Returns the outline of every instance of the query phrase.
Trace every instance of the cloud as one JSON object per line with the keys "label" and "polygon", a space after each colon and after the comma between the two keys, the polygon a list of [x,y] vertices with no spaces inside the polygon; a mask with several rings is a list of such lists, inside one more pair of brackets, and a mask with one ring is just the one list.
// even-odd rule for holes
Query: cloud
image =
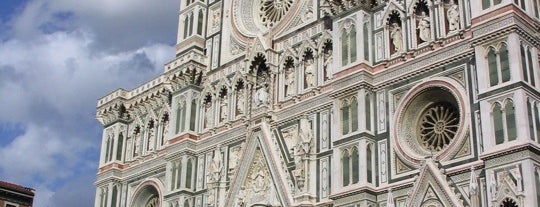
{"label": "cloud", "polygon": [[10,34],[0,32],[0,37],[9,37],[0,41],[0,107],[0,127],[17,126],[17,131],[11,135],[15,138],[0,141],[0,157],[6,157],[10,159],[0,159],[0,178],[36,188],[37,194],[34,207],[55,206],[73,206],[82,202],[93,202],[95,190],[93,183],[98,163],[102,129],[95,119],[96,100],[119,87],[130,89],[147,81],[163,72],[163,64],[174,58],[174,47],[170,43],[175,41],[177,14],[177,0],[165,0],[151,6],[144,0],[108,0],[86,1],[56,0],[35,0],[27,3],[20,13],[10,18]]}

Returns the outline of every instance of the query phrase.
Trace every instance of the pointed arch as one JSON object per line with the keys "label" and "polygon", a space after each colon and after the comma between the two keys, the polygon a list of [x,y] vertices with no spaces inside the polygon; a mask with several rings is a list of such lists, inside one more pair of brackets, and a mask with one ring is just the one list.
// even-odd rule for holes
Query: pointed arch
{"label": "pointed arch", "polygon": [[348,150],[343,150],[342,153],[342,160],[341,158],[342,164],[342,182],[343,186],[348,186],[350,183],[350,159]]}
{"label": "pointed arch", "polygon": [[351,151],[350,157],[351,161],[351,165],[352,169],[351,170],[352,178],[351,183],[354,184],[358,183],[359,181],[360,169],[359,164],[360,166],[359,155],[359,151],[357,146],[354,146]]}
{"label": "pointed arch", "polygon": [[500,144],[504,142],[504,136],[503,117],[503,111],[501,106],[499,103],[495,103],[492,108],[492,119],[493,123],[494,133],[496,144]]}
{"label": "pointed arch", "polygon": [[517,133],[516,122],[515,109],[513,101],[511,99],[507,99],[509,100],[506,100],[504,111],[505,115],[506,129],[506,136],[508,141],[512,141],[517,139]]}
{"label": "pointed arch", "polygon": [[373,184],[374,184],[374,180],[373,177],[374,173],[373,169],[374,163],[373,157],[374,159],[374,154],[373,143],[368,143],[366,149],[366,170],[367,182]]}

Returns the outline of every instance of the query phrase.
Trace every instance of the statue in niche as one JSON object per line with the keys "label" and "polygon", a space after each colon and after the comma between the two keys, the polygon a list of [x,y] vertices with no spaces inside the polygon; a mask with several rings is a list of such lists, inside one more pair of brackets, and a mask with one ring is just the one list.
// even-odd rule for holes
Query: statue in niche
{"label": "statue in niche", "polygon": [[458,29],[459,29],[459,9],[457,4],[452,0],[450,0],[450,4],[448,9],[447,12],[447,22],[448,20],[449,31],[454,31]]}
{"label": "statue in niche", "polygon": [[324,75],[324,79],[325,81],[330,79],[331,75],[330,66],[331,65],[333,61],[332,50],[328,50],[328,52],[324,53],[323,57],[324,59],[323,67]]}
{"label": "statue in niche", "polygon": [[134,156],[138,156],[139,155],[140,147],[140,133],[136,133],[135,136],[134,143],[135,141],[134,146],[134,150],[133,154]]}
{"label": "statue in niche", "polygon": [[477,181],[478,178],[475,172],[474,171],[474,167],[471,166],[471,172],[469,188],[469,195],[477,195],[478,193],[478,186],[479,188]]}
{"label": "statue in niche", "polygon": [[294,86],[295,82],[294,70],[290,68],[286,70],[286,79],[285,83],[287,87],[286,96],[290,96],[294,95]]}
{"label": "statue in niche", "polygon": [[241,89],[237,91],[237,110],[238,114],[244,114],[245,112],[245,103],[246,105],[244,91],[245,90]]}
{"label": "statue in niche", "polygon": [[265,171],[264,172],[260,165],[257,165],[256,164],[254,173],[251,178],[252,180],[252,189],[253,193],[258,194],[263,194],[266,192],[268,184],[267,183],[267,177]]}
{"label": "statue in niche", "polygon": [[214,189],[209,189],[208,192],[208,198],[207,202],[208,206],[213,206],[215,202],[214,199],[215,201]]}
{"label": "statue in niche", "polygon": [[429,15],[427,15],[425,11],[422,11],[420,16],[418,16],[419,20],[418,23],[419,37],[422,41],[426,42],[431,41],[430,19]]}
{"label": "statue in niche", "polygon": [[220,110],[220,121],[226,121],[228,116],[227,110],[228,100],[227,102],[227,97],[223,97],[221,101]]}
{"label": "statue in niche", "polygon": [[260,106],[268,103],[268,95],[265,86],[262,86],[257,89],[256,94],[254,98],[255,99],[254,101],[256,106]]}
{"label": "statue in niche", "polygon": [[523,190],[522,178],[519,168],[520,167],[516,165],[516,167],[514,171],[513,170],[514,177],[516,180],[516,185],[517,183],[516,187],[518,192],[522,192]]}
{"label": "statue in niche", "polygon": [[492,173],[491,174],[490,189],[491,197],[494,198],[496,197],[497,191],[497,187],[496,178],[495,178],[496,176],[494,172]]}
{"label": "statue in niche", "polygon": [[212,182],[217,182],[220,180],[220,176],[222,171],[223,166],[222,165],[222,160],[220,148],[220,145],[218,145],[215,150],[214,153],[212,161],[210,165],[210,179],[208,179]]}
{"label": "statue in niche", "polygon": [[213,114],[212,116],[213,112],[212,105],[213,104],[210,103],[206,104],[205,121],[205,126],[208,128],[212,126],[213,124]]}
{"label": "statue in niche", "polygon": [[402,52],[403,48],[403,42],[401,28],[397,23],[393,23],[390,28],[390,36],[392,40],[392,42],[394,46],[394,51],[397,52]]}
{"label": "statue in niche", "polygon": [[309,59],[305,61],[305,82],[307,87],[313,87],[315,84],[315,80],[314,76],[315,70],[314,65],[314,61],[313,59]]}
{"label": "statue in niche", "polygon": [[299,132],[297,138],[296,145],[294,148],[294,156],[295,168],[292,173],[297,180],[297,186],[300,191],[302,191],[304,186],[305,176],[305,165],[304,160],[309,152],[310,152],[313,135],[309,121],[304,118],[300,120],[300,127]]}
{"label": "statue in niche", "polygon": [[240,144],[242,145],[232,148],[229,161],[229,171],[231,171],[235,169],[239,162],[239,159],[242,153],[244,143]]}

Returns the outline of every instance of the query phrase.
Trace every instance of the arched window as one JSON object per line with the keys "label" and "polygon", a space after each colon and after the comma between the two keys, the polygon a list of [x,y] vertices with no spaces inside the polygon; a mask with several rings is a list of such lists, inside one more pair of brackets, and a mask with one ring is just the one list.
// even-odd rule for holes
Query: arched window
{"label": "arched window", "polygon": [[515,108],[513,102],[510,101],[506,103],[505,107],[506,123],[507,137],[508,141],[511,141],[516,140],[517,136],[516,129]]}
{"label": "arched window", "polygon": [[352,183],[358,183],[359,179],[359,171],[360,173],[359,164],[359,155],[357,147],[353,147],[351,154],[352,168]]}
{"label": "arched window", "polygon": [[178,164],[176,178],[177,176],[176,185],[176,189],[180,188],[181,182],[181,178],[182,166],[182,162],[180,161],[178,161]]}
{"label": "arched window", "polygon": [[180,132],[184,131],[185,127],[184,121],[185,123],[186,109],[186,104],[184,100],[182,100],[179,104],[177,110],[176,130],[176,134],[178,134]]}
{"label": "arched window", "polygon": [[489,74],[490,82],[490,86],[494,86],[498,84],[498,76],[497,61],[496,52],[494,48],[490,46],[489,51],[487,56],[488,62]]}
{"label": "arched window", "polygon": [[490,7],[490,0],[482,0],[482,9],[484,9],[484,10]]}
{"label": "arched window", "polygon": [[529,74],[530,82],[534,87],[535,85],[535,75],[533,62],[531,50],[533,49],[529,48],[528,47],[527,54],[527,60],[530,76]]}
{"label": "arched window", "polygon": [[529,78],[528,77],[527,62],[526,53],[525,49],[523,45],[520,45],[520,49],[521,61],[522,67],[523,79],[524,81],[528,81]]}
{"label": "arched window", "polygon": [[369,183],[373,183],[373,157],[372,152],[373,154],[373,150],[372,148],[373,144],[368,144],[366,151],[366,166],[367,182]]}
{"label": "arched window", "polygon": [[356,30],[355,25],[349,22],[348,22],[344,24],[350,24],[350,25],[348,29],[344,28],[343,27],[340,39],[341,37],[342,61],[342,66],[344,66],[357,60],[357,49],[356,44],[357,46],[356,37]]}
{"label": "arched window", "polygon": [[529,129],[530,139],[533,140],[535,139],[535,131],[534,127],[535,121],[533,115],[532,103],[529,101],[527,101],[527,110],[529,125]]}
{"label": "arched window", "polygon": [[184,207],[190,207],[191,206],[189,200],[190,199],[185,199],[184,203]]}
{"label": "arched window", "polygon": [[348,38],[347,31],[344,29],[343,28],[341,35],[341,43],[342,55],[341,53],[342,59],[342,66],[344,66],[348,64],[348,59],[349,53],[348,55],[349,50],[348,45]]}
{"label": "arched window", "polygon": [[107,136],[106,143],[105,153],[105,157],[104,161],[107,162],[109,161],[110,152],[109,150],[111,143],[110,144],[111,139],[110,136]]}
{"label": "arched window", "polygon": [[108,196],[107,190],[106,188],[102,188],[101,190],[101,194],[100,196],[101,198],[100,207],[107,207],[108,205],[107,206]]}
{"label": "arched window", "polygon": [[198,35],[202,35],[203,27],[203,12],[201,9],[198,14],[197,27],[197,33]]}
{"label": "arched window", "polygon": [[351,131],[354,132],[358,131],[358,104],[356,98],[353,98],[351,102],[351,111],[350,115],[351,119]]}
{"label": "arched window", "polygon": [[[536,18],[540,18],[539,3],[539,1],[533,1],[534,5],[534,13]],[[540,202],[539,203],[540,205]]]}
{"label": "arched window", "polygon": [[197,108],[197,104],[195,99],[194,98],[191,102],[190,115],[190,125],[189,129],[192,131],[195,131],[196,125],[196,119],[197,115],[196,114]]}
{"label": "arched window", "polygon": [[365,22],[363,25],[363,37],[364,55],[364,60],[369,61],[370,44],[369,43],[369,22]]}
{"label": "arched window", "polygon": [[508,53],[508,49],[506,44],[502,44],[499,51],[499,58],[501,69],[502,82],[506,82],[510,80],[510,75],[511,77],[510,71],[509,58]]}
{"label": "arched window", "polygon": [[493,108],[492,114],[495,136],[496,144],[500,144],[504,142],[504,138],[503,123],[503,118],[501,105],[498,103],[497,102]]}
{"label": "arched window", "polygon": [[189,15],[188,15],[186,16],[185,16],[184,20],[183,24],[184,22],[184,30],[183,39],[186,39],[188,37],[189,23]]}
{"label": "arched window", "polygon": [[122,160],[123,146],[124,138],[122,133],[119,133],[117,145],[116,156],[116,160],[120,161]]}
{"label": "arched window", "polygon": [[117,201],[118,193],[117,186],[114,186],[112,191],[111,206],[112,207],[116,207],[117,205]]}
{"label": "arched window", "polygon": [[176,162],[174,162],[172,163],[171,174],[171,190],[174,190],[175,188],[176,180],[177,170],[177,166]]}
{"label": "arched window", "polygon": [[366,129],[367,131],[371,131],[372,127],[372,121],[371,123],[372,116],[371,111],[372,103],[371,99],[372,99],[370,94],[368,93],[366,93],[365,98],[365,121]]}
{"label": "arched window", "polygon": [[[540,142],[540,139],[537,137],[540,136],[540,121],[539,117],[540,119],[538,112],[538,106],[537,106],[535,107],[534,108],[534,115],[533,113],[534,121],[534,125],[536,129],[536,141],[539,142]],[[534,105],[536,105],[535,103]]]}
{"label": "arched window", "polygon": [[536,169],[535,172],[535,178],[536,194],[537,204],[540,204],[540,173],[539,169]]}
{"label": "arched window", "polygon": [[341,110],[342,114],[342,134],[348,134],[349,132],[349,106],[347,101],[343,101]]}
{"label": "arched window", "polygon": [[189,16],[189,30],[188,34],[190,37],[193,33],[193,24],[194,20],[193,13],[190,13]]}
{"label": "arched window", "polygon": [[186,175],[185,179],[186,183],[186,188],[191,189],[192,179],[192,167],[193,169],[192,159],[188,159],[186,169]]}
{"label": "arched window", "polygon": [[349,154],[347,150],[345,150],[343,151],[342,160],[342,172],[343,186],[348,186],[350,182],[349,183],[350,177],[350,173],[349,158]]}
{"label": "arched window", "polygon": [[350,63],[354,62],[357,60],[357,56],[356,37],[356,29],[354,25],[352,25],[351,30],[349,34],[349,45],[350,55]]}

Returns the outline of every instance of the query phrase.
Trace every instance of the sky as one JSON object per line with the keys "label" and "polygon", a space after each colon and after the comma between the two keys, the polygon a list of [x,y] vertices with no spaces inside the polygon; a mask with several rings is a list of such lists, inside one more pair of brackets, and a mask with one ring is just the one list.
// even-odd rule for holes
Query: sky
{"label": "sky", "polygon": [[98,167],[102,128],[95,118],[97,100],[118,88],[131,89],[163,73],[163,65],[174,58],[174,47],[178,23],[177,15],[180,0],[94,0],[90,1],[68,0],[0,0],[0,180],[14,183],[35,189],[34,207],[90,207],[94,205],[96,171]]}

